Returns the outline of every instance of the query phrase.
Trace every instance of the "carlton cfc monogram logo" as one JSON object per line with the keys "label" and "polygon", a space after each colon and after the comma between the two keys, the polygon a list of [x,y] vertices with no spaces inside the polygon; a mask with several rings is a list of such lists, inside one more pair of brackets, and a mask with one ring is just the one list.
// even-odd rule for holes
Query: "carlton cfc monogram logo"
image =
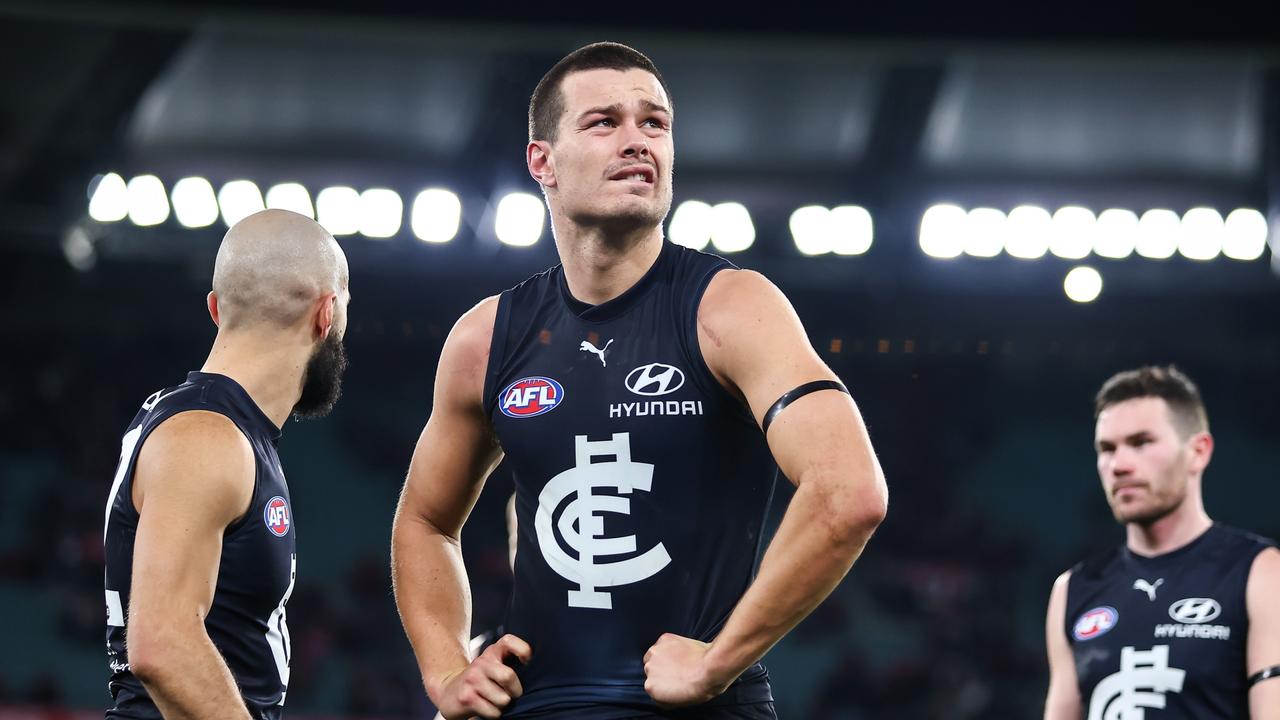
{"label": "carlton cfc monogram logo", "polygon": [[[629,433],[614,433],[611,440],[591,442],[585,435],[575,436],[575,466],[556,475],[541,491],[535,518],[535,529],[540,549],[549,566],[560,575],[578,586],[576,590],[568,590],[567,600],[570,607],[612,609],[611,595],[598,589],[632,584],[653,576],[672,560],[661,542],[642,554],[608,563],[599,558],[633,554],[638,550],[636,536],[606,537],[604,513],[631,514],[629,494],[637,490],[648,492],[652,484],[653,465],[631,461]],[[594,495],[594,488],[614,488],[620,495]],[[576,558],[565,551],[557,537],[557,532],[567,546],[577,552]],[[614,457],[612,462],[593,462],[593,457]]]}
{"label": "carlton cfc monogram logo", "polygon": [[564,395],[563,387],[554,379],[538,376],[519,379],[506,387],[499,396],[499,408],[504,415],[514,418],[527,418],[544,414],[554,409],[562,402]]}
{"label": "carlton cfc monogram logo", "polygon": [[264,521],[269,531],[277,537],[283,537],[288,533],[291,526],[291,515],[287,502],[282,496],[275,496],[268,501],[264,509]]}

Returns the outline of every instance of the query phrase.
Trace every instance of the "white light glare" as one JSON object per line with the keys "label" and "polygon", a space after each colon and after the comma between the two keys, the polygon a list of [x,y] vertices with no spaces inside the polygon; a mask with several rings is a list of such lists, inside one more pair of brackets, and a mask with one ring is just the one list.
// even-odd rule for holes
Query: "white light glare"
{"label": "white light glare", "polygon": [[102,176],[98,180],[89,203],[89,215],[98,222],[114,222],[122,220],[128,215],[127,191],[125,182],[121,176],[115,173],[109,173]]}
{"label": "white light glare", "polygon": [[1255,260],[1263,254],[1268,236],[1268,223],[1259,210],[1240,208],[1230,212],[1225,221],[1225,235],[1223,243],[1223,254],[1232,259],[1246,261]]}
{"label": "white light glare", "polygon": [[929,208],[923,215],[920,228],[919,243],[922,250],[931,257],[947,259],[959,256],[964,249],[966,229],[968,217],[964,210],[956,205],[940,204]]}
{"label": "white light glare", "polygon": [[495,220],[495,233],[501,243],[518,247],[526,247],[534,245],[540,237],[543,230],[545,210],[542,200],[531,194],[517,192],[508,194],[501,199],[497,208]]}
{"label": "white light glare", "polygon": [[267,208],[288,210],[314,219],[315,213],[309,193],[305,187],[297,183],[283,183],[272,186],[267,192],[265,204]]}
{"label": "white light glare", "polygon": [[1099,256],[1112,259],[1123,259],[1133,253],[1139,232],[1139,220],[1136,214],[1128,209],[1106,209],[1098,216],[1094,246],[1094,252]]}
{"label": "white light glare", "polygon": [[1094,301],[1100,294],[1102,287],[1102,279],[1099,273],[1091,267],[1081,266],[1073,269],[1065,276],[1063,287],[1068,298],[1078,303],[1088,303]]}
{"label": "white light glare", "polygon": [[154,226],[162,223],[169,217],[170,209],[164,186],[158,177],[151,175],[143,175],[132,178],[127,186],[128,217],[136,225],[142,227]]}
{"label": "white light glare", "polygon": [[673,243],[697,250],[704,250],[710,241],[714,224],[712,207],[706,203],[695,200],[689,200],[681,203],[673,213],[668,232]]}
{"label": "white light glare", "polygon": [[174,186],[171,193],[173,209],[179,223],[188,228],[202,228],[213,224],[217,219],[219,211],[213,188],[209,181],[201,177],[187,177],[179,180]]}
{"label": "white light glare", "polygon": [[1015,208],[1008,214],[1006,237],[1006,249],[1009,255],[1022,259],[1037,259],[1043,257],[1048,250],[1050,237],[1052,232],[1052,217],[1046,209],[1038,206],[1024,205]]}
{"label": "white light glare", "polygon": [[989,258],[997,256],[1005,246],[1006,216],[1002,211],[991,208],[980,207],[969,210],[964,236],[964,252],[974,257]]}
{"label": "white light glare", "polygon": [[1135,247],[1138,254],[1149,259],[1168,259],[1177,249],[1180,232],[1180,222],[1176,213],[1167,209],[1152,209],[1143,213],[1139,221],[1137,240]]}
{"label": "white light glare", "polygon": [[1190,209],[1183,215],[1178,250],[1183,256],[1193,260],[1204,261],[1211,260],[1221,253],[1225,231],[1225,225],[1222,217],[1215,209],[1204,207]]}
{"label": "white light glare", "polygon": [[355,234],[360,228],[360,194],[353,188],[345,186],[334,186],[322,189],[316,198],[317,222],[336,237]]}
{"label": "white light glare", "polygon": [[734,202],[726,202],[715,205],[712,210],[713,214],[711,242],[718,251],[726,253],[734,253],[743,251],[751,247],[755,238],[755,231],[748,209],[741,204]]}
{"label": "white light glare", "polygon": [[403,212],[403,202],[399,195],[393,190],[382,188],[367,189],[360,195],[359,208],[359,233],[370,238],[391,238],[398,232],[402,224]]}
{"label": "white light glare", "polygon": [[869,211],[860,206],[852,205],[834,207],[830,212],[831,234],[831,250],[838,255],[860,255],[866,253],[871,247],[874,237],[874,229],[872,217]]}
{"label": "white light glare", "polygon": [[257,185],[249,180],[234,180],[223,185],[217,197],[224,223],[229,227],[252,214],[263,210],[265,207],[261,193]]}
{"label": "white light glare", "polygon": [[1090,210],[1076,206],[1064,206],[1053,214],[1049,248],[1050,252],[1063,259],[1080,259],[1086,257],[1093,248],[1096,228],[1096,218]]}
{"label": "white light glare", "polygon": [[456,236],[460,225],[461,213],[461,204],[457,195],[445,189],[427,189],[419,193],[414,200],[411,213],[411,227],[415,236],[428,243],[447,243]]}

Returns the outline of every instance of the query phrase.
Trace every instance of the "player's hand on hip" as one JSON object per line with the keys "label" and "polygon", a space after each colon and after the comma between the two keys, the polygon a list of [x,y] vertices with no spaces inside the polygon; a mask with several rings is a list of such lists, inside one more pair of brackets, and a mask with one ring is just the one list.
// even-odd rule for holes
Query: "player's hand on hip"
{"label": "player's hand on hip", "polygon": [[522,694],[522,685],[509,661],[514,660],[522,664],[528,662],[531,657],[531,648],[525,641],[515,635],[507,634],[486,649],[465,668],[446,678],[441,685],[442,691],[437,706],[442,716],[448,720],[458,720],[475,717],[499,718],[509,703]]}
{"label": "player's hand on hip", "polygon": [[708,701],[722,693],[733,679],[722,681],[710,675],[705,660],[711,644],[665,632],[644,656],[645,690],[660,706],[674,707],[698,704]]}

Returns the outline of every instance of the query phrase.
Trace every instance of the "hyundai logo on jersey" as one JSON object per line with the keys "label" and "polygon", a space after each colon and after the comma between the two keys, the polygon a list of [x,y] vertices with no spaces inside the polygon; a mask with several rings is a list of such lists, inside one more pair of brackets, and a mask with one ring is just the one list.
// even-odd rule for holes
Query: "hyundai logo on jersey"
{"label": "hyundai logo on jersey", "polygon": [[503,390],[499,398],[499,408],[504,415],[514,418],[527,418],[544,414],[556,408],[563,400],[564,392],[560,383],[548,377],[528,377],[516,381]]}
{"label": "hyundai logo on jersey", "polygon": [[287,502],[282,496],[273,496],[266,504],[264,510],[264,521],[269,531],[277,537],[284,537],[288,532],[291,526],[291,516]]}
{"label": "hyundai logo on jersey", "polygon": [[1073,631],[1074,638],[1078,641],[1085,641],[1101,636],[1113,628],[1118,620],[1118,612],[1110,606],[1101,606],[1088,611],[1081,615],[1075,624]]}
{"label": "hyundai logo on jersey", "polygon": [[626,387],[633,393],[644,396],[659,396],[674,392],[684,385],[684,373],[674,366],[658,363],[652,363],[634,369],[627,376],[625,380]]}

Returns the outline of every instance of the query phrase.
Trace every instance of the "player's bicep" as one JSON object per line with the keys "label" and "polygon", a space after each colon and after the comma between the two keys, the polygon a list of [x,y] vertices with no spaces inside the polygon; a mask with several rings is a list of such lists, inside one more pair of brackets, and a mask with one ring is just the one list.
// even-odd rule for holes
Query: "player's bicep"
{"label": "player's bicep", "polygon": [[432,412],[415,447],[401,501],[401,515],[429,523],[442,533],[456,538],[482,487],[484,480],[501,458],[501,449],[483,409],[483,387],[496,308],[496,298],[482,303],[461,318],[446,341],[438,366]]}
{"label": "player's bicep", "polygon": [[1082,710],[1073,655],[1064,630],[1065,609],[1070,572],[1062,574],[1055,583],[1050,598],[1046,615],[1046,643],[1050,677],[1045,707],[1045,720],[1079,720]]}
{"label": "player's bicep", "polygon": [[[772,406],[786,393],[806,383],[819,380],[839,380],[812,348],[801,322],[784,295],[763,276],[745,271],[719,272],[709,286],[699,312],[699,341],[709,367],[726,386],[739,392],[760,424]],[[775,415],[767,431],[767,442],[782,472],[794,482],[802,482],[806,476],[831,473],[848,475],[849,468],[871,469],[871,473],[853,473],[864,480],[869,492],[884,496],[883,480],[861,417],[850,395],[835,389],[825,389],[800,396]]]}
{"label": "player's bicep", "polygon": [[[1247,643],[1247,676],[1251,678],[1268,669],[1280,666],[1280,604],[1275,599],[1280,596],[1280,551],[1273,548],[1264,551],[1255,558],[1247,584],[1246,597],[1249,616],[1249,631]],[[1249,696],[1252,720],[1280,720],[1280,676],[1257,681],[1250,689]]]}
{"label": "player's bicep", "polygon": [[252,496],[256,466],[252,448],[237,427],[226,417],[208,412],[186,412],[173,417],[154,431],[140,450],[133,481],[140,518],[134,544],[129,623],[131,643],[175,619],[203,618],[210,607],[216,586],[224,529],[247,511]]}

